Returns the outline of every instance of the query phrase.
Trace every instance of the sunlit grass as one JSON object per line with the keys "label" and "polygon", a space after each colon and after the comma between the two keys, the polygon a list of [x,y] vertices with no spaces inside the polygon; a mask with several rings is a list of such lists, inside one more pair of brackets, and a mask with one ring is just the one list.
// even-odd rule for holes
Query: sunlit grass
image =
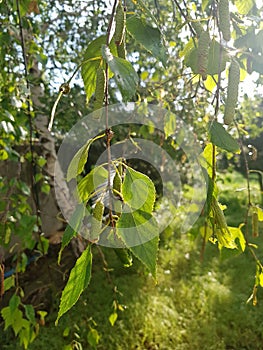
{"label": "sunlit grass", "polygon": [[[115,254],[111,249],[103,249],[110,268],[111,284],[102,266],[100,256],[95,248],[93,274],[90,286],[84,293],[75,307],[62,317],[58,326],[54,326],[58,304],[54,305],[54,309],[47,319],[47,326],[41,327],[39,335],[29,350],[61,349],[70,350],[70,344],[81,344],[82,349],[93,349],[86,340],[90,325],[101,334],[97,350],[190,350],[194,349],[211,350],[262,350],[263,334],[263,291],[258,289],[258,305],[254,307],[246,302],[252,291],[256,265],[249,252],[223,260],[216,246],[208,243],[205,250],[203,263],[200,261],[201,239],[185,233],[180,237],[171,236],[161,239],[158,269],[158,282],[156,286],[153,280],[136,260],[133,267],[127,269],[120,266]],[[238,174],[233,174],[218,185],[226,188],[219,201],[229,206],[225,213],[231,225],[239,224],[242,220],[246,206],[246,191],[235,191],[243,185],[244,179]],[[0,333],[2,349],[17,350],[21,349],[10,332]],[[115,297],[125,310],[118,312],[118,318],[114,326],[110,325],[108,318],[113,311],[113,301]],[[263,249],[258,248],[257,254],[263,258]],[[232,206],[233,193],[237,199]],[[261,236],[253,242],[260,244]],[[117,286],[117,294],[113,288]],[[64,332],[68,327],[70,332]]]}

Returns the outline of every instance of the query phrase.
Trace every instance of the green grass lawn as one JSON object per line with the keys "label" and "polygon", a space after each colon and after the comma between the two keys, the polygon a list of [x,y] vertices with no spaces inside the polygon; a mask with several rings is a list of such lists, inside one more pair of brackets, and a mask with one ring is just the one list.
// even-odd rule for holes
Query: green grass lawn
{"label": "green grass lawn", "polygon": [[[102,267],[102,261],[95,247],[94,252],[94,263],[91,283],[74,308],[61,318],[58,327],[54,325],[58,303],[57,298],[45,326],[41,327],[39,335],[28,349],[46,350],[92,349],[87,340],[90,326],[98,331],[100,339],[96,349],[101,350],[153,350],[157,349],[168,350],[248,350],[263,350],[263,291],[259,287],[257,307],[246,303],[254,285],[255,263],[248,252],[225,259],[220,258],[217,247],[208,243],[205,250],[203,263],[200,260],[201,238],[194,239],[194,235],[186,234],[179,237],[172,236],[161,240],[158,268],[158,282],[156,286],[153,280],[136,260],[131,268],[121,267],[112,249],[103,249],[111,270],[110,275],[111,283]],[[226,212],[231,225],[237,225],[242,222],[246,199],[245,191],[238,190],[245,181],[236,174],[224,179],[225,191],[220,200],[223,204],[235,195],[235,205],[229,206]],[[10,350],[21,350],[11,331],[2,332],[0,333],[1,349]],[[113,310],[113,301],[116,297],[125,311],[119,311],[116,323],[112,327],[108,319]],[[255,238],[253,242],[262,245],[262,237]],[[257,254],[263,260],[263,249],[259,248]]]}

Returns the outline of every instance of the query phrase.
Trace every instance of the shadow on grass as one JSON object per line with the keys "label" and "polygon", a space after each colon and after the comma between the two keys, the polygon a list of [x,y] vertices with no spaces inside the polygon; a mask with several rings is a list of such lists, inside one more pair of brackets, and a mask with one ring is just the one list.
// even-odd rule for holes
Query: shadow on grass
{"label": "shadow on grass", "polygon": [[[78,349],[69,345],[78,343],[85,349],[93,349],[88,343],[87,338],[90,326],[97,329],[100,335],[98,350],[151,350],[159,349],[168,350],[190,350],[194,349],[215,350],[231,349],[240,350],[249,349],[253,350],[262,349],[263,335],[263,293],[259,291],[259,305],[254,307],[246,302],[254,282],[255,265],[247,253],[221,262],[215,246],[207,246],[204,263],[200,262],[198,244],[186,236],[178,240],[170,239],[160,251],[158,274],[158,283],[156,287],[150,275],[146,274],[139,263],[135,262],[134,266],[128,269],[120,267],[114,252],[109,249],[105,250],[106,258],[113,270],[110,275],[114,284],[109,283],[106,275],[101,266],[100,258],[95,249],[93,274],[90,286],[83,294],[75,307],[62,317],[58,326],[54,326],[56,311],[48,316],[46,326],[42,327],[36,340],[29,346],[29,350],[64,349]],[[119,315],[115,325],[111,326],[108,318],[113,311],[114,285],[118,288],[117,298],[120,304],[124,307],[126,311],[119,311]],[[0,349],[17,350],[21,349],[11,332],[4,332]],[[55,311],[58,305],[54,305]]]}

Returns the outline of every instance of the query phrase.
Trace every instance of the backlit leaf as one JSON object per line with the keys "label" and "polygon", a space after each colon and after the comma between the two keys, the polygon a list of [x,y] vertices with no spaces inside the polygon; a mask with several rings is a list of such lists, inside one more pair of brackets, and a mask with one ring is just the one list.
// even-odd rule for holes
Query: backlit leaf
{"label": "backlit leaf", "polygon": [[[91,42],[88,46],[84,55],[84,61],[81,67],[81,73],[84,84],[86,95],[87,103],[94,92],[96,87],[96,82],[97,70],[101,64],[102,56],[101,50],[102,46],[106,44],[106,36],[102,35]],[[117,51],[116,46],[112,41],[110,44],[110,49],[112,53],[117,55]]]}
{"label": "backlit leaf", "polygon": [[[222,47],[217,41],[213,39],[210,44],[208,55],[208,59],[207,74],[210,75],[215,75],[224,70],[226,65],[227,59],[227,55],[226,50],[222,48]],[[184,54],[185,58],[184,61],[185,65],[191,67],[193,73],[198,74],[198,49],[194,45],[193,39],[191,39],[181,53],[182,56]]]}
{"label": "backlit leaf", "polygon": [[247,15],[252,8],[254,4],[254,1],[252,0],[235,0],[235,4],[239,13],[245,15]]}
{"label": "backlit leaf", "polygon": [[5,326],[4,330],[5,330],[10,326],[12,327],[15,333],[15,335],[17,335],[23,326],[23,316],[22,312],[18,309],[14,309],[16,310],[13,312],[11,312],[10,307],[6,307],[1,310],[1,314],[5,322]]}
{"label": "backlit leaf", "polygon": [[113,313],[109,316],[109,321],[111,325],[111,326],[115,326],[114,325],[118,317],[118,314],[115,312]]}
{"label": "backlit leaf", "polygon": [[154,28],[150,26],[146,23],[141,18],[134,16],[127,19],[127,29],[130,33],[135,39],[137,41],[147,50],[152,53],[152,55],[158,59],[162,62],[163,66],[166,66],[167,60],[167,55],[166,50],[163,44],[163,41],[161,33],[158,28]]}
{"label": "backlit leaf", "polygon": [[73,305],[77,302],[84,289],[88,286],[91,277],[92,255],[91,250],[91,246],[89,245],[77,260],[74,267],[72,269],[67,283],[62,293],[56,324],[57,325],[59,320],[64,313],[71,309]]}
{"label": "backlit leaf", "polygon": [[60,264],[61,258],[62,253],[65,247],[70,243],[71,239],[77,235],[80,226],[82,222],[82,220],[85,214],[85,207],[82,203],[78,205],[77,205],[75,210],[72,215],[66,228],[62,237],[62,242],[60,250],[58,256],[58,264]]}
{"label": "backlit leaf", "polygon": [[210,141],[215,145],[227,151],[231,152],[235,152],[235,153],[240,151],[238,143],[225,129],[222,124],[219,123],[215,121],[210,124],[209,132],[210,140]]}
{"label": "backlit leaf", "polygon": [[166,138],[174,134],[176,130],[176,118],[175,114],[170,112],[171,111],[167,111],[167,112],[164,117],[164,128],[165,136]]}
{"label": "backlit leaf", "polygon": [[156,221],[151,214],[140,210],[132,211],[128,212],[129,206],[125,204],[124,210],[119,219],[117,223],[117,234],[122,240],[129,249],[148,269],[156,280],[156,264],[157,258],[159,237],[158,236],[158,225]]}
{"label": "backlit leaf", "polygon": [[121,58],[114,56],[105,44],[102,49],[104,59],[105,59],[114,75],[114,78],[119,89],[120,89],[123,99],[126,101],[133,97],[135,93],[138,82],[138,76],[131,63]]}
{"label": "backlit leaf", "polygon": [[13,275],[9,277],[4,279],[4,290],[5,292],[9,290],[10,289],[15,286],[15,276]]}
{"label": "backlit leaf", "polygon": [[155,188],[153,183],[149,177],[129,167],[127,167],[125,175],[122,189],[122,193],[124,201],[133,209],[137,210],[138,209],[147,213],[151,213],[152,212],[156,194],[155,193]]}
{"label": "backlit leaf", "polygon": [[[81,202],[86,202],[89,198],[89,197],[97,188],[103,184],[104,184],[108,177],[108,171],[102,166],[97,166],[89,172],[79,183],[77,188],[78,194],[77,194]],[[100,187],[100,191],[104,191],[104,187]],[[107,184],[104,185],[107,186]]]}
{"label": "backlit leaf", "polygon": [[84,169],[84,167],[87,161],[89,149],[92,143],[96,140],[100,138],[104,137],[104,135],[100,135],[92,139],[89,139],[76,153],[72,159],[67,170],[67,181],[69,181],[72,179],[77,177]]}

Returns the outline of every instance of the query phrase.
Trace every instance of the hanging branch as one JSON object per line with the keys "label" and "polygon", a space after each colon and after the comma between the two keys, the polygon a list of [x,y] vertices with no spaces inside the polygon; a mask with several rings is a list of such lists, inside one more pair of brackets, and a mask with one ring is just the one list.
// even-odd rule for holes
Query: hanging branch
{"label": "hanging branch", "polygon": [[[106,77],[105,96],[105,115],[106,137],[106,147],[107,151],[108,169],[108,180],[109,202],[109,215],[111,226],[114,227],[114,221],[112,215],[112,203],[111,182],[111,140],[113,136],[113,132],[112,131],[110,127],[109,129],[109,117],[108,113],[109,99],[109,68],[108,63],[106,63],[105,72]],[[109,48],[110,40],[110,35],[112,28],[115,13],[118,0],[115,0],[113,6],[112,11],[107,30],[106,43],[106,44]]]}

